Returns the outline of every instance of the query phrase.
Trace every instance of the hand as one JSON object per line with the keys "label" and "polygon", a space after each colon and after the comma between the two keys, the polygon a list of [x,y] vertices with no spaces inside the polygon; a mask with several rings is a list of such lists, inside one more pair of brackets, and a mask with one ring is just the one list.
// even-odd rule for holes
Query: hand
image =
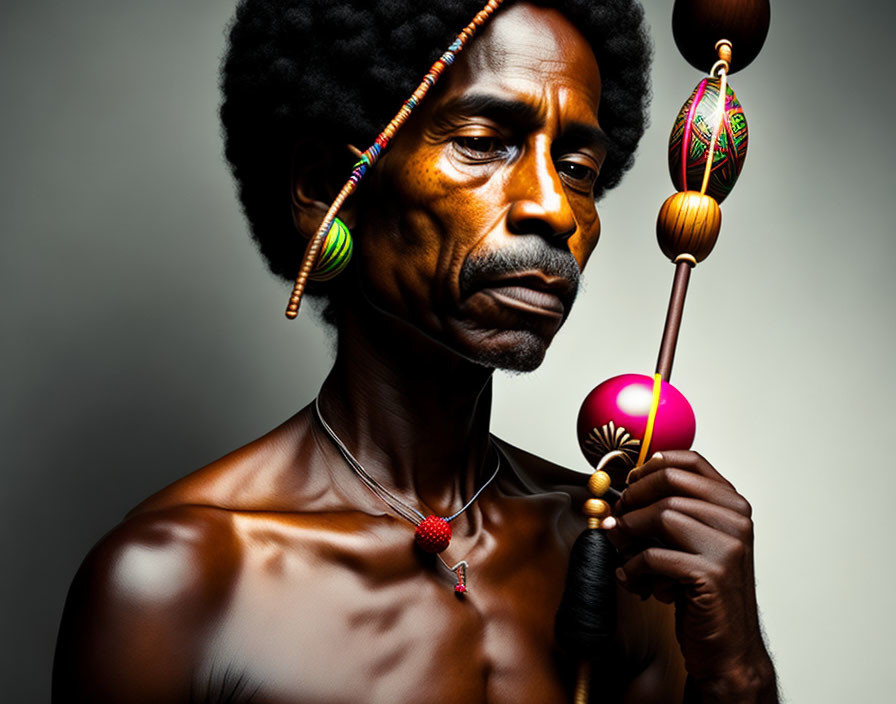
{"label": "hand", "polygon": [[774,689],[774,671],[762,640],[756,604],[753,561],[753,527],[750,504],[699,454],[689,451],[668,451],[656,454],[630,475],[629,484],[614,508],[616,524],[607,535],[623,555],[623,564],[616,573],[624,587],[646,599],[650,594],[663,602],[676,604],[676,636],[690,677],[689,691],[698,695],[700,701],[765,701],[757,693]]}

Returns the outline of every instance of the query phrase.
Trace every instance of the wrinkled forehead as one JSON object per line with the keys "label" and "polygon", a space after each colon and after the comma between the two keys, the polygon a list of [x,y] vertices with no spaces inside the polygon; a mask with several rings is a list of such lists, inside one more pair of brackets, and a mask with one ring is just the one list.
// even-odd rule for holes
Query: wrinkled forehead
{"label": "wrinkled forehead", "polygon": [[496,90],[511,90],[534,82],[575,89],[597,108],[600,99],[601,83],[599,67],[593,51],[585,38],[565,16],[557,10],[518,2],[500,10],[461,56],[455,70],[458,81],[474,81],[481,86],[493,85]]}

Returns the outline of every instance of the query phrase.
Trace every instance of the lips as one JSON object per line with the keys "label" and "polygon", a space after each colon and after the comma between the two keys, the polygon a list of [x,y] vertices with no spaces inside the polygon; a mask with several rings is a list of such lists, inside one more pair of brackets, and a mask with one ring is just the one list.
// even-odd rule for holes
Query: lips
{"label": "lips", "polygon": [[560,299],[555,295],[520,286],[501,286],[484,289],[485,292],[490,294],[502,303],[515,307],[530,308],[534,312],[550,313],[562,316],[565,311],[565,307]]}
{"label": "lips", "polygon": [[548,276],[540,272],[525,272],[520,274],[509,275],[483,282],[477,287],[478,291],[489,295],[503,305],[525,312],[562,318],[568,310],[575,296],[576,288],[574,284],[564,277]]}

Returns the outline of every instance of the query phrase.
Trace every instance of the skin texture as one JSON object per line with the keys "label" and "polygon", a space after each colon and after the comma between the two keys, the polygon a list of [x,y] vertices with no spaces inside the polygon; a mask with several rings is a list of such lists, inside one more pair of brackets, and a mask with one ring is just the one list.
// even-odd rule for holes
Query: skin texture
{"label": "skin texture", "polygon": [[[443,557],[448,564],[467,559],[469,594],[457,597],[449,570],[412,546],[413,527],[363,486],[307,408],[264,437],[168,487],[139,506],[90,553],[73,582],[61,628],[54,671],[53,702],[312,704],[327,702],[469,702],[550,704],[570,701],[576,664],[555,651],[552,629],[572,542],[583,528],[584,477],[495,440],[488,433],[493,365],[524,369],[536,367],[571,307],[578,274],[598,241],[600,224],[590,186],[602,159],[599,126],[600,73],[592,52],[575,29],[557,12],[517,3],[499,14],[412,118],[344,214],[357,237],[358,258],[348,283],[350,305],[340,307],[337,358],[320,394],[323,415],[370,474],[425,514],[449,515],[462,506],[501,460],[501,472],[471,508],[453,522],[454,538]],[[612,536],[628,559],[620,573],[617,653],[597,686],[608,702],[681,702],[688,665],[691,701],[757,701],[772,672],[758,630],[752,583],[751,527],[745,502],[701,457],[684,451],[649,462],[618,505],[619,523]],[[306,237],[315,230],[327,205],[316,196],[334,186],[314,179],[322,169],[303,168],[292,185],[295,223]],[[640,601],[649,590],[659,598]]]}

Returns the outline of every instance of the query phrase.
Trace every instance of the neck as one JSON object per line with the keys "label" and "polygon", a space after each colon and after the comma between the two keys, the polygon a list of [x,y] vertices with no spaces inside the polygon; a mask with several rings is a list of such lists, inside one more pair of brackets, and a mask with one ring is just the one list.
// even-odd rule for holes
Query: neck
{"label": "neck", "polygon": [[381,314],[366,315],[364,310],[359,314],[348,313],[341,319],[337,359],[320,392],[320,409],[325,419],[363,468],[384,486],[424,512],[446,515],[458,509],[492,473],[497,458],[489,450],[489,425],[491,401],[491,369],[469,362],[402,322]]}

